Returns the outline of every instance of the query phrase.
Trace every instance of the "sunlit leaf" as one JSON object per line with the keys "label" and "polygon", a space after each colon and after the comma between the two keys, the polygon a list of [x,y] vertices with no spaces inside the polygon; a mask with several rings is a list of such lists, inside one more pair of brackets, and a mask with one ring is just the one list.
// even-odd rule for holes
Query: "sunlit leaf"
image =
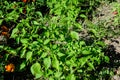
{"label": "sunlit leaf", "polygon": [[26,48],[25,47],[19,52],[21,53],[20,56],[21,58],[25,58]]}
{"label": "sunlit leaf", "polygon": [[25,44],[28,43],[28,39],[26,38],[22,39],[20,39],[21,43]]}
{"label": "sunlit leaf", "polygon": [[56,72],[55,75],[56,78],[60,78],[60,77],[62,74],[62,72]]}
{"label": "sunlit leaf", "polygon": [[28,51],[26,54],[26,59],[28,60],[32,58],[32,51]]}
{"label": "sunlit leaf", "polygon": [[19,31],[18,28],[14,28],[12,31],[11,38],[15,38],[17,35],[15,34]]}
{"label": "sunlit leaf", "polygon": [[39,25],[41,24],[36,21],[33,21],[33,24],[35,25]]}
{"label": "sunlit leaf", "polygon": [[44,61],[45,68],[48,69],[49,68],[51,64],[51,60],[49,56],[48,58],[44,58],[43,63]]}
{"label": "sunlit leaf", "polygon": [[83,50],[82,53],[82,54],[86,55],[91,54],[91,52],[87,50]]}
{"label": "sunlit leaf", "polygon": [[65,55],[66,54],[60,52],[56,54],[59,55],[57,56],[61,57]]}
{"label": "sunlit leaf", "polygon": [[22,34],[25,35],[26,33],[26,32],[25,28],[22,28]]}
{"label": "sunlit leaf", "polygon": [[46,52],[42,53],[41,58],[45,58],[48,54],[49,53]]}
{"label": "sunlit leaf", "polygon": [[45,45],[49,43],[50,41],[50,39],[46,39],[44,42]]}
{"label": "sunlit leaf", "polygon": [[82,29],[82,25],[79,23],[75,23],[75,25],[77,28]]}
{"label": "sunlit leaf", "polygon": [[66,78],[65,80],[76,80],[76,76],[75,78],[74,74],[69,74]]}
{"label": "sunlit leaf", "polygon": [[[42,13],[40,11],[36,11],[36,13],[38,16],[42,16]],[[41,1],[42,0],[40,0],[40,1]]]}
{"label": "sunlit leaf", "polygon": [[87,63],[88,59],[90,59],[91,56],[87,56],[89,57],[83,57],[79,59],[80,66],[82,67]]}
{"label": "sunlit leaf", "polygon": [[87,63],[88,65],[91,69],[95,69],[93,64],[90,62]]}
{"label": "sunlit leaf", "polygon": [[80,41],[79,45],[80,43],[80,47],[81,46],[85,45],[85,41]]}
{"label": "sunlit leaf", "polygon": [[34,78],[39,78],[43,75],[40,64],[37,62],[33,64],[30,69],[32,74],[36,77]]}
{"label": "sunlit leaf", "polygon": [[52,48],[55,49],[57,48],[57,45],[53,45]]}
{"label": "sunlit leaf", "polygon": [[77,32],[73,31],[72,30],[70,34],[72,38],[73,39],[77,39],[78,41],[79,37],[79,34]]}
{"label": "sunlit leaf", "polygon": [[52,64],[52,66],[58,70],[59,70],[59,62],[56,56],[57,55],[53,55]]}
{"label": "sunlit leaf", "polygon": [[87,18],[87,16],[83,14],[81,14],[80,17],[85,18]]}

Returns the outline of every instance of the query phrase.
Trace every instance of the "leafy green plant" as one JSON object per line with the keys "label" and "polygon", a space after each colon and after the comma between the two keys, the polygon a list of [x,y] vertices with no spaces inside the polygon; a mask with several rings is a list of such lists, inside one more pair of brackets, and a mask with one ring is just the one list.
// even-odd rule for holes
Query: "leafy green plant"
{"label": "leafy green plant", "polygon": [[[39,0],[36,0],[36,2],[27,3],[19,2],[9,3],[11,2],[4,1],[4,4],[8,6],[6,7],[4,6],[0,8],[8,9],[9,10],[11,8],[10,5],[17,5],[17,8],[14,9],[10,12],[8,12],[3,10],[0,12],[0,16],[4,18],[0,19],[1,25],[3,21],[4,20],[10,24],[12,20],[15,24],[15,26],[11,33],[10,37],[8,38],[16,40],[12,43],[16,46],[13,47],[9,45],[4,45],[1,47],[1,51],[4,50],[10,53],[4,55],[13,56],[19,56],[20,60],[20,62],[16,64],[19,66],[16,71],[16,72],[23,71],[28,67],[31,72],[32,75],[37,79],[41,78],[42,79],[47,79],[52,80],[57,79],[59,80],[64,79],[69,80],[84,79],[88,79],[92,76],[94,76],[92,74],[96,75],[96,73],[92,73],[92,71],[95,71],[99,65],[103,62],[109,62],[109,59],[103,54],[102,50],[105,46],[104,42],[95,39],[91,45],[87,45],[85,41],[80,38],[79,33],[82,29],[82,25],[76,21],[76,20],[82,11],[78,4],[84,4],[84,1],[80,1],[76,0],[72,1],[65,1],[47,0],[45,3],[44,1],[40,3],[39,4]],[[43,5],[47,7],[50,10],[46,14],[41,11],[36,9]],[[92,6],[96,3],[92,1],[91,0],[88,4]],[[96,34],[96,30],[92,29],[93,33]],[[8,58],[7,56],[6,59],[2,60],[1,62],[9,59]],[[24,14],[24,7],[26,11]],[[86,13],[88,12],[86,9]],[[98,2],[97,0],[95,1]]]}

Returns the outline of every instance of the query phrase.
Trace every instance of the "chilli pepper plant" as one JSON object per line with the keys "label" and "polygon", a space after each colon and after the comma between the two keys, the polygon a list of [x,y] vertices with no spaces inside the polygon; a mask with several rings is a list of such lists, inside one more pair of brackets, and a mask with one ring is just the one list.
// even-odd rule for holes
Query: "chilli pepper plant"
{"label": "chilli pepper plant", "polygon": [[[78,0],[17,0],[2,0],[0,3],[0,21],[1,33],[0,38],[4,37],[1,41],[0,50],[1,51],[0,55],[0,59],[2,66],[0,66],[0,71],[3,72],[21,72],[25,70],[30,70],[31,74],[36,78],[39,78],[45,80],[60,80],[64,79],[68,80],[89,79],[95,79],[99,78],[99,71],[97,71],[98,68],[101,63],[109,62],[109,58],[108,57],[104,55],[103,48],[105,48],[105,44],[98,38],[100,36],[94,36],[100,34],[98,33],[94,33],[96,34],[94,35],[90,35],[92,36],[94,40],[88,45],[85,40],[81,37],[80,36],[81,31],[83,30],[82,21],[79,21],[76,19],[81,18],[81,20],[86,19],[87,19],[87,15],[86,15],[89,11],[93,9],[97,3],[100,3],[99,0],[92,1],[92,0],[88,1]],[[85,4],[89,6],[84,8],[82,7],[85,7],[80,4],[84,5]],[[6,32],[6,34],[4,33],[2,32]],[[93,26],[92,29],[94,29]],[[2,40],[5,39],[4,41]]]}

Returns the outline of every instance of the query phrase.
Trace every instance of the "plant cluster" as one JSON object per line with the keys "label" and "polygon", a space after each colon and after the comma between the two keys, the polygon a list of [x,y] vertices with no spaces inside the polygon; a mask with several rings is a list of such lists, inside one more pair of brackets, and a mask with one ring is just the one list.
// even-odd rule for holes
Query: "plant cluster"
{"label": "plant cluster", "polygon": [[[20,72],[25,70],[29,70],[36,79],[40,79],[47,80],[45,79],[54,80],[54,79],[58,80],[67,79],[65,80],[92,79],[97,79],[99,78],[98,73],[99,75],[99,71],[96,71],[101,63],[108,63],[110,59],[106,56],[105,56],[103,51],[102,51],[105,46],[105,44],[101,41],[100,40],[99,34],[94,27],[98,27],[97,26],[93,26],[93,24],[89,24],[91,29],[89,30],[94,34],[90,35],[95,39],[88,45],[80,36],[80,32],[81,32],[83,28],[82,23],[77,20],[79,18],[83,19],[81,18],[87,19],[88,16],[86,16],[91,10],[95,10],[93,8],[101,2],[98,0],[91,1],[87,0],[86,1],[82,0],[35,0],[9,1],[5,0],[1,2],[0,3],[0,10],[1,8],[0,15],[0,21],[1,33],[0,38],[2,38],[0,42],[0,61],[2,65],[0,67],[0,71],[2,72],[6,71],[7,72]],[[13,69],[8,69],[8,67]]]}

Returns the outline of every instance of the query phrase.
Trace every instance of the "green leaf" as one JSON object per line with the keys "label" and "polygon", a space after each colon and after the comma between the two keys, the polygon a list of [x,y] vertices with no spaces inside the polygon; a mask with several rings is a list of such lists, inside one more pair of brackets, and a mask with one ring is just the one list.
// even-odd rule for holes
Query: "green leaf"
{"label": "green leaf", "polygon": [[64,56],[66,54],[59,52],[56,54],[60,57]]}
{"label": "green leaf", "polygon": [[83,55],[87,55],[91,54],[91,52],[87,50],[83,50],[82,53]]}
{"label": "green leaf", "polygon": [[65,80],[76,80],[75,76],[73,75],[75,74],[69,74],[66,78]]}
{"label": "green leaf", "polygon": [[60,40],[63,40],[61,41],[65,40],[65,38],[63,34],[58,35],[60,36]]}
{"label": "green leaf", "polygon": [[39,37],[39,35],[37,34],[32,34],[32,37],[35,38]]}
{"label": "green leaf", "polygon": [[70,34],[72,39],[77,39],[78,41],[79,37],[79,34],[77,32],[73,31],[72,30]]}
{"label": "green leaf", "polygon": [[57,48],[57,45],[52,45],[52,48],[55,49]]}
{"label": "green leaf", "polygon": [[79,23],[75,23],[75,25],[77,28],[82,29],[82,25]]}
{"label": "green leaf", "polygon": [[3,49],[5,47],[2,45],[0,45],[0,49]]}
{"label": "green leaf", "polygon": [[87,63],[90,68],[95,69],[93,64],[89,62]]}
{"label": "green leaf", "polygon": [[87,16],[83,14],[81,14],[80,17],[85,18],[87,18]]}
{"label": "green leaf", "polygon": [[8,52],[12,54],[16,54],[17,53],[16,50],[10,49],[12,50],[8,50]]}
{"label": "green leaf", "polygon": [[19,44],[20,42],[20,37],[17,37],[16,39],[16,43]]}
{"label": "green leaf", "polygon": [[66,61],[66,65],[71,65],[71,64],[70,60],[66,60],[65,63]]}
{"label": "green leaf", "polygon": [[50,39],[46,39],[44,42],[44,45],[48,44],[50,41]]}
{"label": "green leaf", "polygon": [[3,20],[4,19],[0,19],[0,26],[2,24]]}
{"label": "green leaf", "polygon": [[26,31],[23,27],[22,29],[22,34],[25,35],[26,33]]}
{"label": "green leaf", "polygon": [[32,51],[28,51],[26,54],[26,59],[29,60],[32,58]]}
{"label": "green leaf", "polygon": [[52,77],[50,77],[49,80],[54,80],[54,78]]}
{"label": "green leaf", "polygon": [[105,46],[105,43],[103,41],[99,41],[95,43],[103,47]]}
{"label": "green leaf", "polygon": [[28,39],[24,38],[25,39],[20,39],[21,43],[25,44],[28,43]]}
{"label": "green leaf", "polygon": [[50,69],[46,69],[48,70],[45,70],[45,72],[44,76],[49,77],[51,74],[52,76],[54,72],[55,74],[54,70]]}
{"label": "green leaf", "polygon": [[105,56],[105,62],[109,63],[110,59],[108,56]]}
{"label": "green leaf", "polygon": [[20,58],[24,58],[25,56],[26,50],[25,46],[20,52]]}
{"label": "green leaf", "polygon": [[50,33],[49,32],[45,32],[45,36],[48,38],[50,35]]}
{"label": "green leaf", "polygon": [[33,21],[33,24],[35,25],[39,25],[41,24],[36,21]]}
{"label": "green leaf", "polygon": [[80,41],[79,45],[80,43],[80,47],[81,46],[85,45],[85,41]]}
{"label": "green leaf", "polygon": [[56,78],[60,78],[60,77],[62,74],[62,72],[56,72],[55,75]]}
{"label": "green leaf", "polygon": [[87,62],[89,58],[90,60],[91,56],[90,56],[86,57],[83,57],[79,59],[79,63],[82,68]]}
{"label": "green leaf", "polygon": [[15,19],[12,17],[14,16],[7,16],[7,18],[5,18],[7,21]]}
{"label": "green leaf", "polygon": [[43,75],[40,64],[37,62],[33,64],[30,69],[32,74],[36,77],[34,78],[39,78]]}
{"label": "green leaf", "polygon": [[17,35],[18,30],[19,32],[18,28],[14,28],[12,31],[12,33],[10,37],[13,38],[15,38]]}
{"label": "green leaf", "polygon": [[59,62],[56,56],[57,55],[53,55],[52,64],[52,66],[58,70],[59,70]]}
{"label": "green leaf", "polygon": [[90,29],[89,31],[95,35],[97,34],[97,31],[94,29]]}
{"label": "green leaf", "polygon": [[[38,16],[42,16],[42,13],[40,11],[36,11],[36,13]],[[40,1],[42,0],[37,0]]]}
{"label": "green leaf", "polygon": [[26,65],[25,62],[22,62],[20,65],[20,69],[21,71],[24,67],[25,68]]}
{"label": "green leaf", "polygon": [[42,53],[41,58],[45,58],[48,54],[49,53],[46,52]]}
{"label": "green leaf", "polygon": [[84,71],[81,69],[76,71],[82,73]]}
{"label": "green leaf", "polygon": [[44,63],[46,70],[50,67],[51,63],[51,60],[49,56],[48,58],[44,58]]}

